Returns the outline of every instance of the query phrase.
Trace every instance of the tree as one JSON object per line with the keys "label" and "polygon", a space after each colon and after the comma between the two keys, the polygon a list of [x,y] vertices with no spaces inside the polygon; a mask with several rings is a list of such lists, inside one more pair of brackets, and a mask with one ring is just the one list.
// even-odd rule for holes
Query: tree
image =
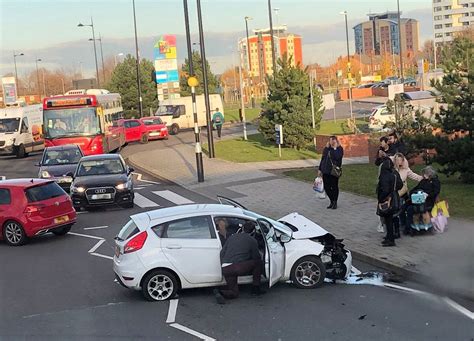
{"label": "tree", "polygon": [[[312,141],[316,131],[312,129],[312,123],[310,93],[309,80],[308,74],[300,68],[291,66],[287,60],[284,58],[278,60],[279,68],[274,78],[270,76],[267,80],[268,84],[268,94],[267,98],[262,105],[263,110],[259,126],[259,130],[268,141],[275,141],[275,124],[282,124],[284,133],[284,144],[289,147],[299,149],[307,147]],[[315,87],[313,91],[316,129],[318,128],[324,111],[321,92]]]}
{"label": "tree", "polygon": [[[137,86],[136,63],[136,58],[128,54],[123,61],[113,71],[110,82],[106,85],[108,90],[119,93],[122,97],[122,104],[124,111],[126,117],[139,117],[138,107],[139,103]],[[143,109],[143,114],[147,116],[150,110],[155,111],[158,105],[156,84],[152,81],[152,73],[154,69],[153,63],[145,59],[140,59],[140,76],[142,97]]]}
{"label": "tree", "polygon": [[432,84],[441,94],[440,102],[445,104],[441,108],[437,118],[443,131],[443,135],[439,137],[436,145],[437,155],[435,160],[444,167],[440,170],[448,175],[460,174],[462,180],[474,184],[474,142],[473,138],[474,120],[474,40],[472,35],[464,34],[455,38],[452,43],[444,47],[442,51],[442,65],[445,75],[441,81],[432,82]]}
{"label": "tree", "polygon": [[[193,51],[192,56],[194,75],[198,78],[199,84],[196,88],[196,94],[198,95],[203,94],[203,73],[201,60],[201,56],[197,51]],[[181,96],[191,96],[191,90],[187,83],[187,79],[189,76],[189,61],[187,57],[181,69],[180,84]],[[212,72],[208,61],[206,59],[207,73],[208,85],[209,93],[213,94],[218,92],[218,79]]]}

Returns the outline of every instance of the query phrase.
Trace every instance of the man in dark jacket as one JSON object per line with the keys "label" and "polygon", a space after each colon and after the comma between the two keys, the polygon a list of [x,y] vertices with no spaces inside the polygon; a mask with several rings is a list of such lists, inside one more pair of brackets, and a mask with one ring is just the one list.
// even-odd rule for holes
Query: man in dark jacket
{"label": "man in dark jacket", "polygon": [[[379,182],[378,180],[377,191],[378,203],[382,203],[387,201],[392,195],[395,191],[395,199],[399,201],[398,195],[398,191],[403,187],[403,183],[398,172],[394,171],[394,165],[390,158],[386,158],[382,163],[380,169]],[[395,246],[394,232],[393,221],[393,215],[397,212],[389,212],[386,214],[381,214],[379,211],[379,214],[384,220],[387,232],[386,231],[386,236],[382,244],[385,247]]]}
{"label": "man in dark jacket", "polygon": [[259,295],[263,293],[260,289],[260,285],[262,270],[262,262],[256,239],[249,235],[255,230],[255,226],[253,222],[246,222],[243,227],[243,232],[231,235],[226,241],[220,253],[222,268],[222,273],[227,283],[227,289],[223,290],[213,290],[219,304],[225,303],[224,298],[232,299],[239,297],[238,282],[238,276],[253,275],[253,279],[252,294]]}
{"label": "man in dark jacket", "polygon": [[330,205],[326,208],[331,209],[337,209],[337,204],[339,193],[339,177],[333,175],[332,170],[333,166],[341,167],[342,165],[343,153],[344,155],[343,149],[338,140],[336,136],[330,136],[329,141],[323,151],[323,153],[318,170],[318,175],[321,176],[322,175],[324,187],[327,195],[330,200]]}
{"label": "man in dark jacket", "polygon": [[393,156],[397,153],[402,153],[404,156],[406,152],[404,143],[399,139],[397,134],[394,130],[393,132],[389,134],[388,139],[389,149],[387,153],[388,156]]}
{"label": "man in dark jacket", "polygon": [[379,140],[380,142],[380,146],[378,151],[377,152],[377,156],[375,161],[375,165],[377,166],[381,166],[380,165],[387,156],[388,158],[389,149],[390,145],[388,143],[388,139],[386,136],[382,136]]}

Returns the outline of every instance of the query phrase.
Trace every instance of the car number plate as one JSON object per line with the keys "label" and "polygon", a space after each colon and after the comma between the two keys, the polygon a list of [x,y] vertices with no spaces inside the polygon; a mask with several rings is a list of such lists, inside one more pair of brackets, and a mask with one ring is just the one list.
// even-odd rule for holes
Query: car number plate
{"label": "car number plate", "polygon": [[148,135],[151,136],[159,136],[160,134],[160,132],[152,132]]}
{"label": "car number plate", "polygon": [[69,221],[69,217],[66,215],[64,216],[62,216],[54,219],[54,223],[57,224],[65,223],[65,222]]}
{"label": "car number plate", "polygon": [[92,201],[93,200],[110,199],[111,199],[111,194],[105,193],[107,194],[95,194],[91,196]]}
{"label": "car number plate", "polygon": [[59,183],[71,183],[72,181],[71,177],[63,177],[61,178],[60,178],[56,181]]}

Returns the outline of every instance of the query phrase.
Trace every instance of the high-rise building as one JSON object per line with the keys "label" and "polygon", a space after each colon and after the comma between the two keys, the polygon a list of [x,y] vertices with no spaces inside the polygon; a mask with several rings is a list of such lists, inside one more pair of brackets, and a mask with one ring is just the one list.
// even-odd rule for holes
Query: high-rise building
{"label": "high-rise building", "polygon": [[434,33],[434,40],[437,45],[444,42],[448,42],[452,40],[455,33],[474,25],[474,0],[433,0],[433,11]]}
{"label": "high-rise building", "polygon": [[[354,26],[355,44],[355,49],[357,54],[371,55],[392,54],[399,54],[400,50],[398,19],[398,12],[387,12],[379,14],[368,14],[369,20]],[[401,30],[401,46],[403,54],[419,50],[419,24],[417,20],[408,18],[400,18]]]}
{"label": "high-rise building", "polygon": [[[248,57],[249,49],[247,45],[247,38],[243,38],[239,42],[241,61],[244,68],[248,71],[252,78],[256,78],[263,81],[265,76],[273,74],[273,66],[270,29],[253,30],[253,35],[249,36],[250,60]],[[287,32],[287,26],[278,26],[273,29],[275,49],[275,54],[276,58],[282,58],[286,55],[292,66],[302,65],[302,47],[301,36]]]}

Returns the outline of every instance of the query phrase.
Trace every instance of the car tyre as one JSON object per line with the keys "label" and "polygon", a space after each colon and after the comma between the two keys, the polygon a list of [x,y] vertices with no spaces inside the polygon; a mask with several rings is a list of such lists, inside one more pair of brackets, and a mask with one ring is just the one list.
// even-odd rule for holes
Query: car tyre
{"label": "car tyre", "polygon": [[172,124],[170,128],[170,134],[173,135],[177,135],[179,132],[179,128],[178,124]]}
{"label": "car tyre", "polygon": [[142,293],[145,299],[149,301],[164,301],[174,297],[178,289],[178,281],[175,275],[169,271],[159,269],[161,270],[154,270],[147,274],[142,281]]}
{"label": "car tyre", "polygon": [[71,229],[72,225],[68,225],[63,227],[51,230],[52,233],[57,236],[63,236],[67,234]]}
{"label": "car tyre", "polygon": [[134,206],[134,202],[132,199],[131,201],[126,203],[121,206],[124,208],[128,208],[126,209],[130,208],[133,208]]}
{"label": "car tyre", "polygon": [[27,155],[25,147],[22,143],[17,149],[16,153],[16,157],[19,158],[23,158],[27,156],[28,154]]}
{"label": "car tyre", "polygon": [[148,134],[143,134],[145,135],[142,135],[140,142],[142,144],[146,144],[150,141],[149,140]]}
{"label": "car tyre", "polygon": [[19,246],[23,245],[27,242],[28,238],[24,230],[23,226],[19,223],[15,221],[7,221],[4,225],[2,231],[2,236],[6,243],[11,246]]}
{"label": "car tyre", "polygon": [[304,289],[311,289],[319,287],[323,284],[326,276],[326,272],[325,267],[321,260],[315,256],[305,256],[296,261],[291,270],[290,277],[293,283],[297,288]]}

